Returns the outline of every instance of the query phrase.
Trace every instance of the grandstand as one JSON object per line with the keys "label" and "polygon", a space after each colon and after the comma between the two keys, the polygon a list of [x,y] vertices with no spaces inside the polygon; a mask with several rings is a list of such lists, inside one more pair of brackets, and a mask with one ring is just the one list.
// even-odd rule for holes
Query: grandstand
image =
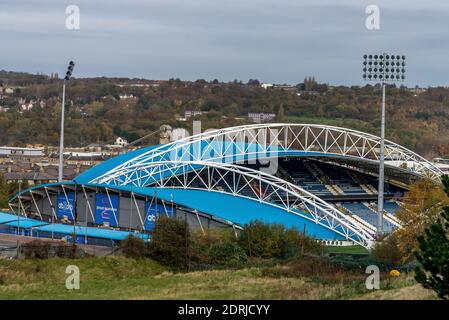
{"label": "grandstand", "polygon": [[[34,186],[14,196],[10,201],[11,212],[2,214],[4,219],[0,221],[0,231],[44,237],[52,236],[63,237],[77,235],[73,239],[79,242],[119,241],[130,234],[135,234],[147,240],[151,239],[151,231],[158,216],[165,215],[184,220],[191,228],[198,228],[205,232],[209,228],[230,228],[236,232],[249,222],[257,219],[269,223],[279,223],[289,227],[295,227],[320,240],[333,242],[358,244],[369,248],[376,239],[377,217],[377,179],[380,141],[378,137],[349,129],[320,125],[298,124],[257,124],[214,130],[162,145],[151,146],[123,154],[99,164],[70,181]],[[384,232],[389,234],[401,226],[395,214],[400,208],[400,201],[410,184],[421,178],[431,179],[437,183],[442,172],[431,163],[413,152],[390,141],[385,142],[386,163],[385,176]]]}

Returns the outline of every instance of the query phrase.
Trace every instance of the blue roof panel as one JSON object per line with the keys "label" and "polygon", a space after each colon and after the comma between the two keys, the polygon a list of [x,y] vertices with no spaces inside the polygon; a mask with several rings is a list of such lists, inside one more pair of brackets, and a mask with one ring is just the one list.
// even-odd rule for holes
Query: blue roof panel
{"label": "blue roof panel", "polygon": [[12,221],[17,220],[17,216],[13,215],[8,213],[0,212],[0,224],[3,224]]}
{"label": "blue roof panel", "polygon": [[14,227],[25,228],[33,228],[39,226],[47,225],[49,223],[47,222],[42,221],[26,218],[20,217],[20,219],[16,218],[18,217],[16,216],[14,221],[13,221],[6,223],[6,225]]}
{"label": "blue roof panel", "polygon": [[120,155],[107,160],[89,169],[77,176],[74,180],[79,184],[85,184],[95,178],[100,176],[114,168],[119,165],[131,159],[144,153],[153,150],[161,145],[155,145],[128,152]]}
{"label": "blue roof panel", "polygon": [[125,231],[121,231],[89,227],[76,226],[75,229],[73,225],[55,224],[48,224],[48,225],[40,227],[35,228],[34,230],[58,233],[68,235],[72,235],[74,232],[79,235],[87,235],[88,237],[92,237],[106,239],[110,239],[119,241],[124,239],[131,234],[144,239],[148,239],[150,235],[146,234],[129,232]]}

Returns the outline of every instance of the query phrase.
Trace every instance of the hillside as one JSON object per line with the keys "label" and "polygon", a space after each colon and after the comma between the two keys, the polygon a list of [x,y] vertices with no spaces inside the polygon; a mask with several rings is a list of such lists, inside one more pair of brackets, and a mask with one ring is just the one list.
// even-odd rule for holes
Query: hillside
{"label": "hillside", "polygon": [[[333,87],[317,83],[310,78],[294,86],[283,85],[263,89],[257,80],[251,80],[246,83],[238,81],[227,83],[199,80],[193,82],[176,79],[164,81],[118,78],[90,78],[72,80],[67,88],[68,106],[66,125],[66,144],[70,146],[83,146],[93,143],[111,143],[118,135],[132,141],[158,128],[165,123],[177,127],[191,128],[191,121],[182,121],[186,109],[207,112],[198,117],[202,122],[202,129],[217,128],[248,123],[247,112],[269,112],[278,114],[278,121],[320,123],[347,127],[377,134],[379,130],[380,102],[380,90],[378,86],[352,87]],[[14,92],[9,94],[0,93],[0,145],[22,145],[30,143],[57,145],[59,127],[61,82],[56,75],[48,76],[0,71],[0,88],[13,88]],[[429,157],[449,156],[449,88],[410,89],[392,86],[387,89],[387,138]]]}

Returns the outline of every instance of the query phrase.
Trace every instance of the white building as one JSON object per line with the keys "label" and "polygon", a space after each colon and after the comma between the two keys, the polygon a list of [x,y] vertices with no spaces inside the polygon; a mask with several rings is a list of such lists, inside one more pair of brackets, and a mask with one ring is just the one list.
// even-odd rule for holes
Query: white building
{"label": "white building", "polygon": [[121,100],[124,99],[135,99],[136,97],[132,94],[120,94],[119,97]]}
{"label": "white building", "polygon": [[272,113],[248,113],[248,118],[252,120],[255,123],[264,123],[272,121],[276,119],[276,114]]}
{"label": "white building", "polygon": [[34,106],[35,105],[31,102],[27,103],[25,103],[21,105],[21,110],[23,111],[27,111],[31,110]]}
{"label": "white building", "polygon": [[193,117],[201,115],[205,113],[208,113],[203,111],[186,110],[185,113],[184,119],[185,117],[185,119],[189,119]]}
{"label": "white building", "polygon": [[5,93],[3,94],[12,94],[14,93],[14,89],[10,87],[6,87],[8,88],[4,88],[3,92]]}
{"label": "white building", "polygon": [[260,86],[265,89],[272,88],[274,85],[270,83],[262,83]]}
{"label": "white building", "polygon": [[2,146],[4,147],[0,147],[0,156],[17,156],[36,157],[40,157],[44,155],[44,149],[42,148],[28,148],[14,147]]}
{"label": "white building", "polygon": [[125,146],[129,143],[128,142],[126,139],[119,137],[118,136],[115,142],[115,145],[121,146]]}

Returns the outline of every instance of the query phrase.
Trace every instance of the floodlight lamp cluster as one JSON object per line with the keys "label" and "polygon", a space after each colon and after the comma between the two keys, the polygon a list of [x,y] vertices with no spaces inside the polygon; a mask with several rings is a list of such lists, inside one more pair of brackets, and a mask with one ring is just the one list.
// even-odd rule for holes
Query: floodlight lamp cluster
{"label": "floodlight lamp cluster", "polygon": [[405,56],[397,55],[390,55],[385,53],[379,55],[365,54],[363,57],[363,76],[364,80],[369,81],[378,81],[384,82],[405,81]]}
{"label": "floodlight lamp cluster", "polygon": [[70,61],[69,64],[64,80],[69,80],[71,77],[75,64],[73,61]]}

